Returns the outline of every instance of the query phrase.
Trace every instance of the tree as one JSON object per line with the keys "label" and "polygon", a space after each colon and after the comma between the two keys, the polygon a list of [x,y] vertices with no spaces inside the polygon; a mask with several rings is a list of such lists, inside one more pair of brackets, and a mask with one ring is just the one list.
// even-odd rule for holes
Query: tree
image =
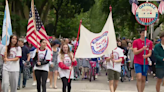
{"label": "tree", "polygon": [[[84,8],[83,4],[87,1],[85,0],[80,2],[75,0],[56,0],[54,1],[53,2],[53,6],[52,4],[51,10],[49,14],[48,20],[49,22],[50,23],[47,25],[51,26],[49,24],[55,24],[54,25],[52,30],[51,28],[51,32],[53,30],[53,33],[52,34],[58,35],[62,33],[60,32],[67,29],[68,31],[69,29],[69,33],[71,29],[71,32],[73,28],[74,30],[73,26],[74,28],[75,26],[72,20],[74,17],[75,19],[75,15],[78,14],[88,11],[92,5],[95,3],[88,3],[87,6],[86,4]],[[87,2],[94,2],[94,0],[90,0]],[[72,23],[71,25],[68,24]]]}
{"label": "tree", "polygon": [[3,13],[4,9],[4,5],[3,7],[4,0],[0,0],[0,35],[2,35],[2,28],[3,24],[4,12]]}

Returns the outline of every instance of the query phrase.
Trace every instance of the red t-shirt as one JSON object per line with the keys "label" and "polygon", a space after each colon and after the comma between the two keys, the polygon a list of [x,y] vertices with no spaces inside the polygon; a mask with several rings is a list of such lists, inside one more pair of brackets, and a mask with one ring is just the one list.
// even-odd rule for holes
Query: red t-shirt
{"label": "red t-shirt", "polygon": [[[144,59],[143,57],[144,53],[144,49],[142,52],[137,55],[134,55],[134,63],[142,65],[144,65]],[[145,42],[140,39],[136,39],[133,43],[133,48],[137,48],[138,51],[140,49],[143,48],[144,44],[144,43]],[[151,41],[147,39],[146,40],[146,45],[147,47],[146,54],[148,54],[150,49],[151,51],[152,49],[152,41]],[[146,58],[146,63],[145,64],[148,65],[148,61]]]}

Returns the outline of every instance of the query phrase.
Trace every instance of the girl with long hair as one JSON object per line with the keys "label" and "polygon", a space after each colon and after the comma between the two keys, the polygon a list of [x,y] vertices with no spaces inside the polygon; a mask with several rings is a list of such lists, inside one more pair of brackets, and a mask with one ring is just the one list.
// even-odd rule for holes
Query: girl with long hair
{"label": "girl with long hair", "polygon": [[[51,44],[53,53],[52,61],[50,63],[50,88],[52,88],[52,80],[54,79],[54,88],[57,89],[56,82],[57,82],[58,72],[58,65],[57,60],[58,54],[60,50],[59,48],[60,42],[57,40],[54,41],[53,40]],[[53,77],[54,74],[54,78]]]}
{"label": "girl with long hair", "polygon": [[132,45],[132,43],[128,43],[128,49],[129,47],[128,54],[128,58],[130,62],[130,66],[131,76],[131,80],[134,80],[134,73],[135,75],[134,68],[134,55]]}
{"label": "girl with long hair", "polygon": [[[37,92],[42,92],[46,92],[46,83],[48,75],[49,67],[49,62],[51,59],[51,54],[49,50],[47,49],[46,48],[47,44],[47,40],[43,39],[41,39],[40,42],[40,48],[35,50],[34,53],[33,57],[35,58],[33,59],[35,63],[34,68],[36,78],[37,82]],[[40,86],[41,87],[42,85],[42,91],[41,90]]]}
{"label": "girl with long hair", "polygon": [[[68,87],[68,92],[71,92],[71,81],[74,77],[74,73],[73,66],[76,66],[77,65],[77,61],[76,61],[74,57],[73,59],[73,54],[70,50],[68,44],[63,44],[61,47],[60,54],[58,56],[59,74],[61,78],[63,86],[62,91],[62,92],[66,92],[66,87]],[[72,72],[71,75],[69,84],[68,82],[70,71]]]}
{"label": "girl with long hair", "polygon": [[4,77],[2,77],[3,83],[2,81],[3,92],[8,92],[9,88],[9,84],[10,86],[10,92],[17,92],[18,81],[20,68],[19,61],[19,60],[22,55],[22,51],[20,47],[18,45],[18,40],[17,36],[13,35],[10,37],[10,41],[8,47],[7,45],[7,50],[6,52],[6,47],[3,48],[1,52],[1,54],[3,57],[4,62],[3,67],[3,72],[2,76]]}

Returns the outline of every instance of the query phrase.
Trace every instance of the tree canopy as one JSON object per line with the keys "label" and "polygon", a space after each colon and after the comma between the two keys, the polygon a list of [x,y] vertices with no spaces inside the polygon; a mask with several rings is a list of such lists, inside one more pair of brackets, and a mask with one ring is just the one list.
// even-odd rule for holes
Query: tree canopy
{"label": "tree canopy", "polygon": [[[78,30],[80,20],[82,19],[82,24],[91,31],[96,33],[101,31],[105,23],[110,11],[109,8],[110,4],[112,7],[112,13],[116,33],[117,32],[121,36],[130,37],[137,36],[136,34],[138,33],[137,28],[141,28],[144,26],[141,26],[136,22],[135,17],[132,13],[131,10],[131,5],[130,5],[128,0],[34,0],[38,11],[42,21],[49,36],[50,35],[54,35],[58,37],[60,35],[63,37],[76,37]],[[27,30],[27,26],[31,4],[31,0],[9,0],[9,5],[12,23],[13,32],[15,32],[18,36],[23,35],[25,36]],[[1,32],[2,30],[3,16],[5,4],[4,0],[0,0],[0,27]],[[159,16],[160,20],[159,24],[163,23],[163,19],[164,20],[162,15]],[[154,3],[158,6],[159,3],[155,2],[152,3]],[[141,3],[143,2],[138,2]],[[157,27],[159,26],[158,24]]]}

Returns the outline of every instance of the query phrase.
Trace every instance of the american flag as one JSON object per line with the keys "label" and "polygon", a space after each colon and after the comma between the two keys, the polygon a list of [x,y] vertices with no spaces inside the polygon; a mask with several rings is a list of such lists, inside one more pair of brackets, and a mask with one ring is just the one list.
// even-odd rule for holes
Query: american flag
{"label": "american flag", "polygon": [[32,11],[30,10],[29,18],[28,23],[26,37],[27,41],[31,43],[35,48],[40,47],[40,40],[42,39],[46,39],[47,41],[47,49],[48,49],[52,52],[51,46],[48,40],[48,37],[43,24],[41,21],[40,16],[39,18],[39,14],[36,8],[37,7],[34,7],[35,11],[35,15],[36,27],[36,32],[35,29],[34,18],[32,16]]}
{"label": "american flag", "polygon": [[138,5],[136,3],[132,3],[132,12],[134,16],[136,13],[136,9],[137,11]]}
{"label": "american flag", "polygon": [[164,12],[164,1],[162,0],[159,5],[158,9],[159,13],[163,14]]}

